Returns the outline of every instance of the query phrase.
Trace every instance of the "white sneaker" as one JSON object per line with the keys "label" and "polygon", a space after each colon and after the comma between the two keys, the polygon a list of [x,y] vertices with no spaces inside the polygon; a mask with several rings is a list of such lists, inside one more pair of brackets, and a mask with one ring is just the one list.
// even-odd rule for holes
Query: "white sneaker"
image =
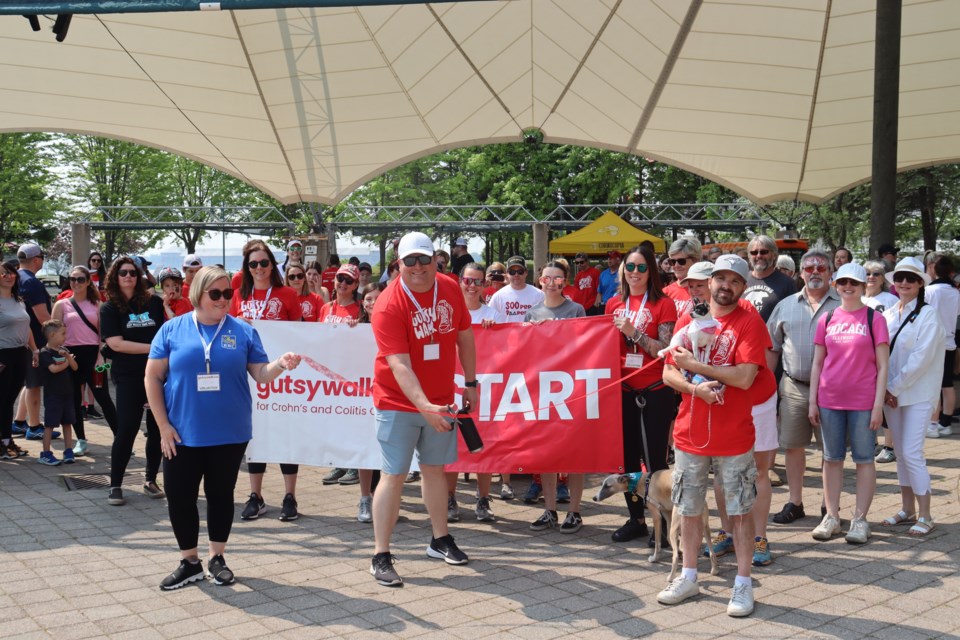
{"label": "white sneaker", "polygon": [[927,426],[926,432],[926,438],[940,438],[940,428],[938,423],[932,423]]}
{"label": "white sneaker", "polygon": [[841,533],[841,528],[839,520],[833,517],[828,513],[823,518],[821,522],[812,532],[812,536],[815,540],[819,540],[823,541],[831,539],[832,537]]}
{"label": "white sneaker", "polygon": [[938,426],[938,434],[940,437],[947,436],[952,436],[953,434],[952,426],[948,425],[949,426]]}
{"label": "white sneaker", "polygon": [[676,578],[663,590],[657,596],[657,601],[662,604],[671,605],[680,603],[699,594],[699,586],[697,582],[692,582],[688,580],[681,575]]}
{"label": "white sneaker", "polygon": [[357,518],[359,522],[368,523],[372,522],[372,496],[365,496],[360,499],[358,515]]}
{"label": "white sneaker", "polygon": [[854,544],[864,544],[872,535],[868,524],[863,517],[859,517],[852,520],[850,524],[850,528],[845,538],[847,543]]}
{"label": "white sneaker", "polygon": [[754,612],[754,598],[752,585],[748,584],[736,584],[735,582],[732,596],[727,607],[727,612],[729,616],[736,617],[743,617],[748,616]]}

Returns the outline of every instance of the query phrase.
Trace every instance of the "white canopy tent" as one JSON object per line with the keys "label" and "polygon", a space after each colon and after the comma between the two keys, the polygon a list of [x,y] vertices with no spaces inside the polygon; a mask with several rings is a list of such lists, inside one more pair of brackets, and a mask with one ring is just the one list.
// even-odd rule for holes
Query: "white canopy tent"
{"label": "white canopy tent", "polygon": [[[875,0],[493,0],[455,3],[202,12],[75,15],[66,41],[58,44],[50,33],[35,33],[21,16],[0,16],[0,131],[67,131],[132,140],[188,156],[239,177],[285,203],[304,201],[335,203],[364,182],[390,168],[445,148],[521,139],[523,130],[540,129],[546,142],[571,143],[640,154],[685,168],[732,188],[759,203],[783,199],[822,200],[870,177]],[[960,1],[904,0],[898,167],[902,169],[960,159]]]}

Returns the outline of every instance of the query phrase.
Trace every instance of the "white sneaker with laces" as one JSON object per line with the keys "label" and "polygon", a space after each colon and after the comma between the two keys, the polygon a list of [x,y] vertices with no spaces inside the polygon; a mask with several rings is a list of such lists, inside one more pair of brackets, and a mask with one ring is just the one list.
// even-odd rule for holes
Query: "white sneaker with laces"
{"label": "white sneaker with laces", "polygon": [[863,517],[859,517],[852,520],[850,524],[850,528],[845,538],[847,543],[852,544],[865,544],[871,536],[870,527]]}
{"label": "white sneaker with laces", "polygon": [[952,426],[948,425],[949,426],[938,426],[938,436],[941,437],[948,436],[952,436],[953,434]]}
{"label": "white sneaker with laces", "polygon": [[940,428],[938,423],[932,423],[928,425],[926,432],[926,437],[933,439],[940,437]]}
{"label": "white sneaker with laces", "polygon": [[359,522],[368,523],[372,522],[372,496],[362,496],[360,500],[358,514],[357,518]]}
{"label": "white sneaker with laces", "polygon": [[686,600],[699,594],[699,586],[697,582],[693,582],[688,580],[681,575],[674,579],[665,589],[658,593],[657,597],[657,601],[662,604],[669,605],[678,604]]}
{"label": "white sneaker with laces", "polygon": [[841,528],[839,520],[833,517],[828,513],[823,518],[821,522],[812,532],[812,536],[815,540],[819,540],[823,541],[831,539],[832,537],[841,533]]}
{"label": "white sneaker with laces", "polygon": [[748,616],[753,613],[755,604],[752,585],[748,584],[736,584],[735,582],[732,596],[727,607],[727,612],[730,617],[743,617]]}

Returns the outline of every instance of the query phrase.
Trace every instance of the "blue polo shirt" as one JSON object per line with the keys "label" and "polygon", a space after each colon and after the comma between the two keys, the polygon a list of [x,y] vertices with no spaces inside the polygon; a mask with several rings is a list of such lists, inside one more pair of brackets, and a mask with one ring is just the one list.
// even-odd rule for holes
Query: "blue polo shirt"
{"label": "blue polo shirt", "polygon": [[168,359],[168,375],[164,387],[164,397],[169,420],[180,436],[183,445],[197,447],[248,442],[252,437],[252,399],[249,388],[247,367],[249,363],[269,363],[258,332],[245,322],[227,315],[221,331],[214,337],[218,325],[198,325],[208,343],[212,340],[210,372],[220,375],[220,391],[198,391],[198,375],[206,373],[204,350],[193,313],[189,313],[164,323],[152,341],[149,359]]}
{"label": "blue polo shirt", "polygon": [[608,300],[616,294],[619,283],[619,270],[612,272],[607,268],[602,271],[599,278],[599,283],[598,292],[600,292],[602,304],[605,305]]}

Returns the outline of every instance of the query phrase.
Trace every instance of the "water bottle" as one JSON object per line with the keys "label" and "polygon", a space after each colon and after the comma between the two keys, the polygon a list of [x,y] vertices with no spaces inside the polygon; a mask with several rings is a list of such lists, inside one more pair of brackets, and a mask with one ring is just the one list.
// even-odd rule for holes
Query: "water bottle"
{"label": "water bottle", "polygon": [[465,408],[458,411],[458,417],[456,421],[459,426],[459,430],[470,453],[480,453],[483,449],[484,445],[473,419],[469,417],[469,411]]}

